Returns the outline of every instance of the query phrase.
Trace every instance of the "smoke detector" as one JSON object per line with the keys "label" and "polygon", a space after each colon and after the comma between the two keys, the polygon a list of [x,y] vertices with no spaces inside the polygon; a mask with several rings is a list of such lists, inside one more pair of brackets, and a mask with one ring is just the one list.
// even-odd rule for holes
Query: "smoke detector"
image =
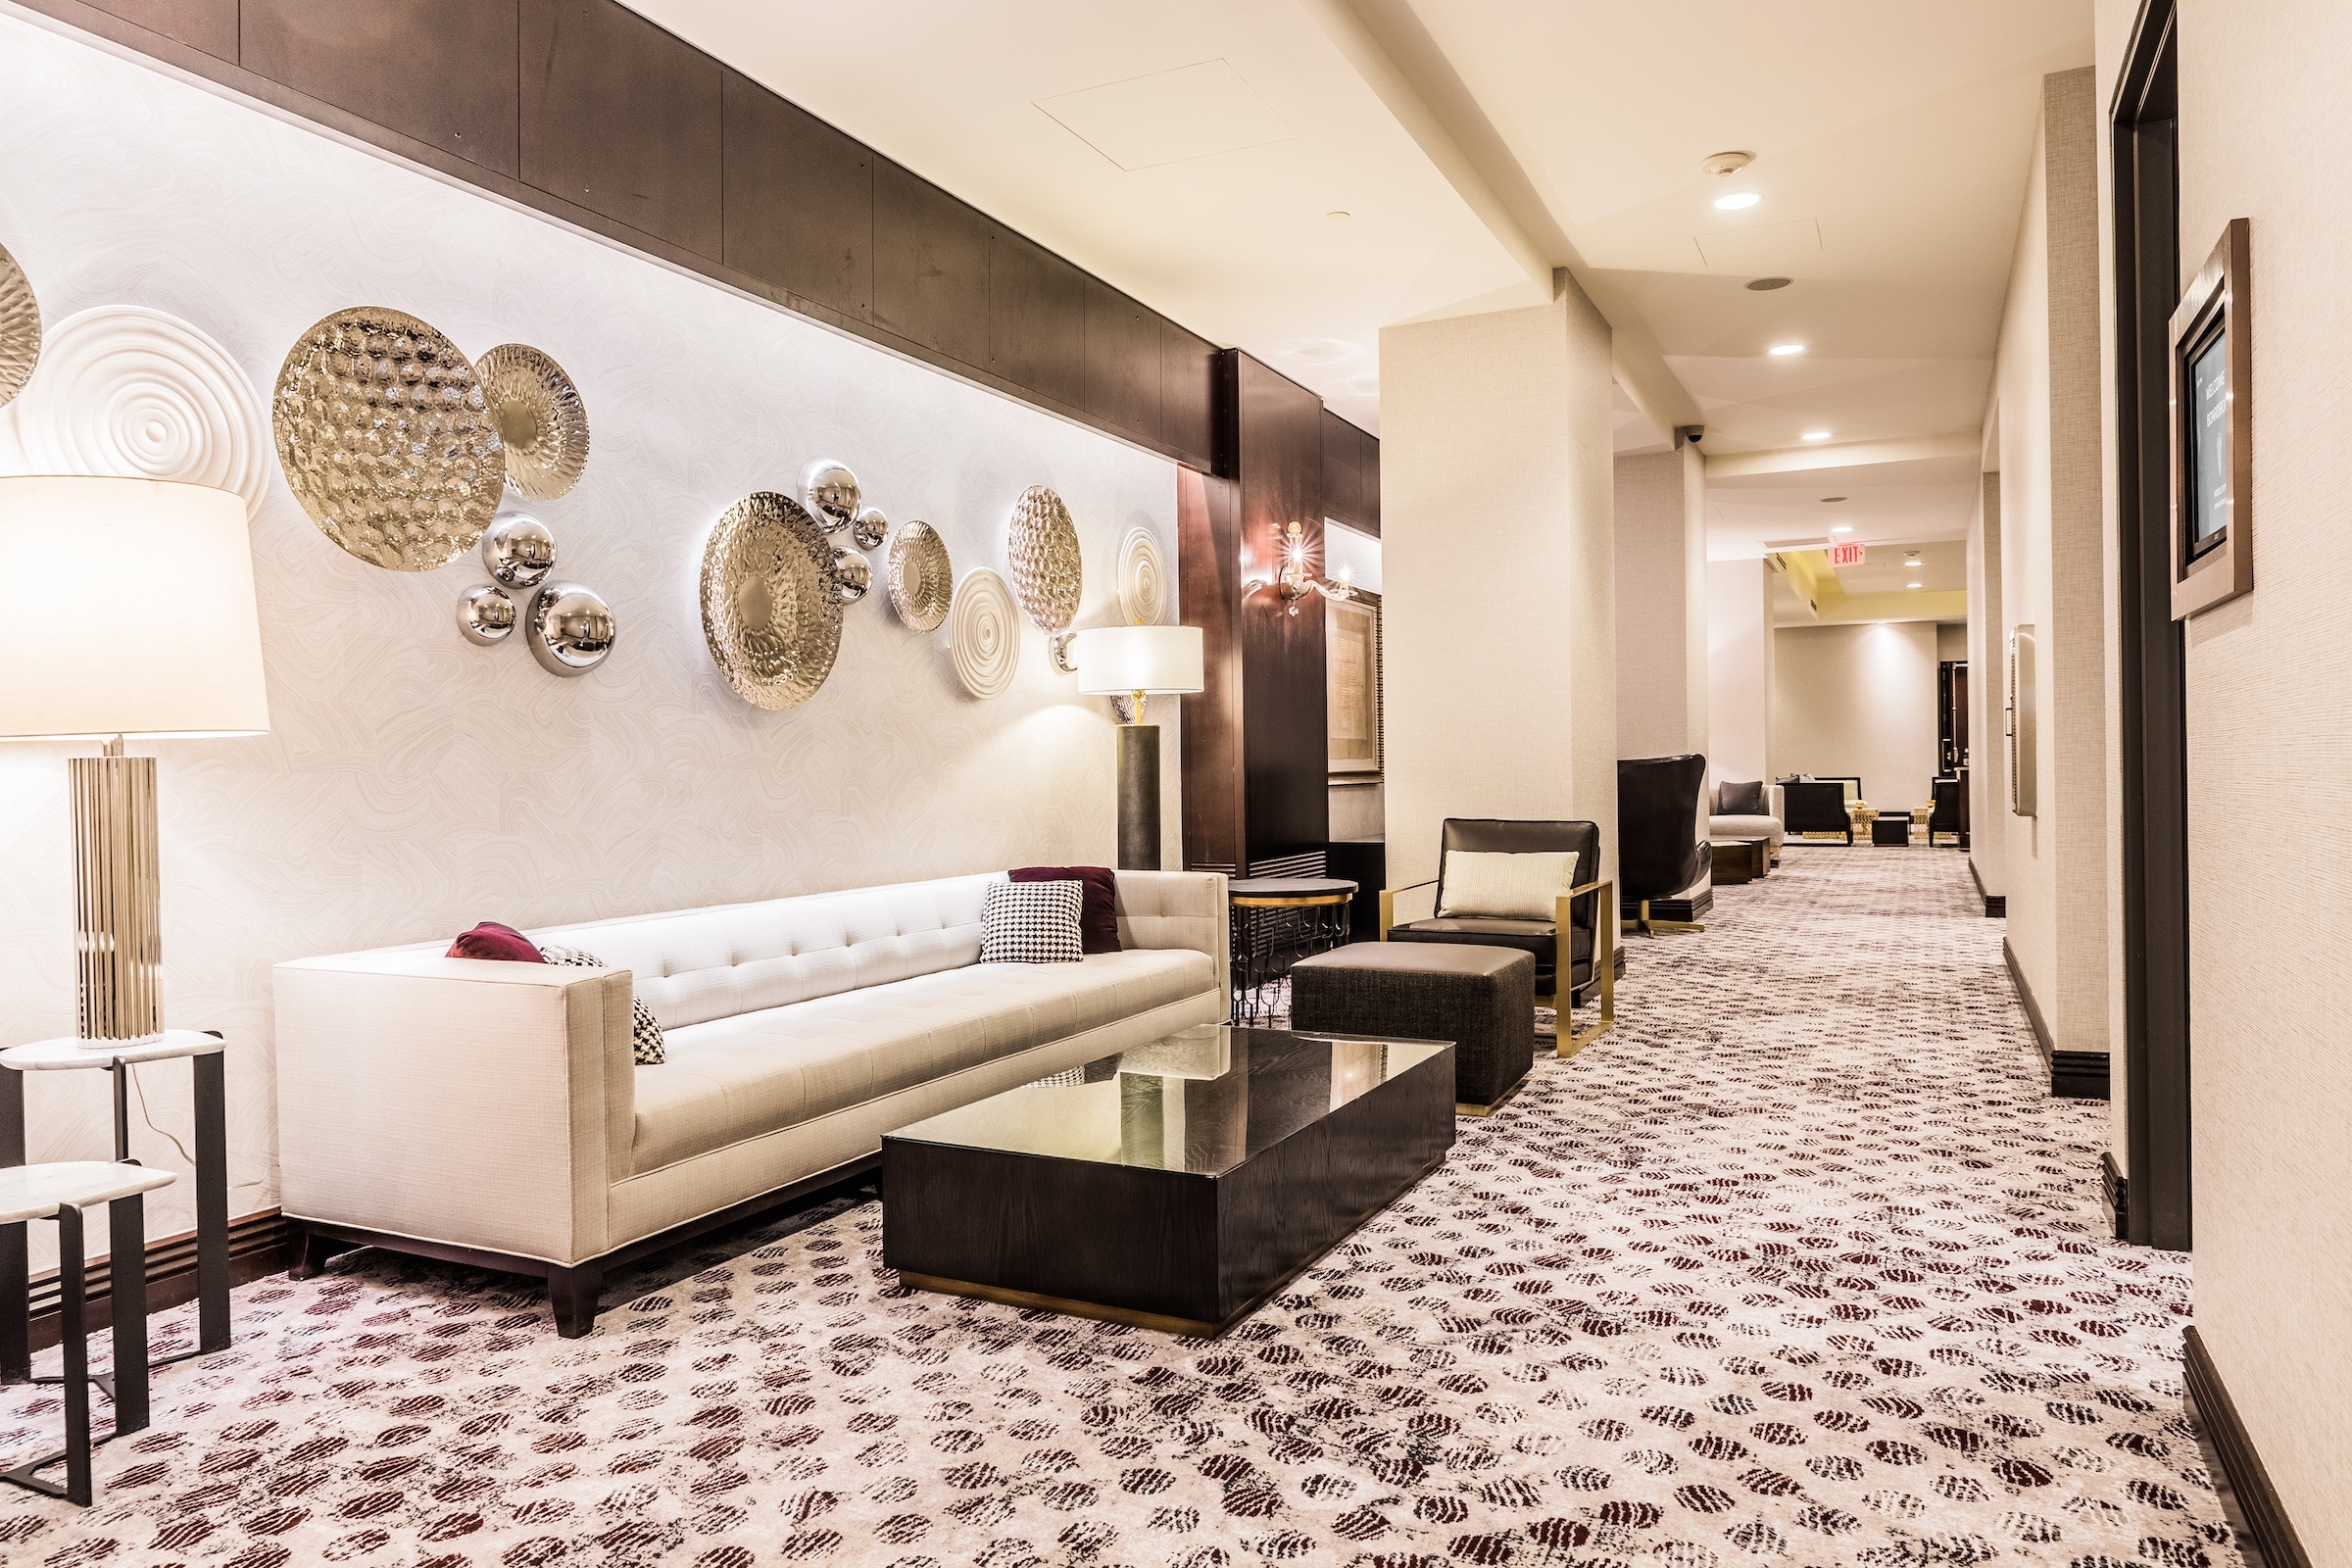
{"label": "smoke detector", "polygon": [[1702,161],[1700,166],[1702,172],[1719,177],[1727,177],[1749,166],[1754,160],[1754,154],[1744,151],[1726,151],[1712,155]]}

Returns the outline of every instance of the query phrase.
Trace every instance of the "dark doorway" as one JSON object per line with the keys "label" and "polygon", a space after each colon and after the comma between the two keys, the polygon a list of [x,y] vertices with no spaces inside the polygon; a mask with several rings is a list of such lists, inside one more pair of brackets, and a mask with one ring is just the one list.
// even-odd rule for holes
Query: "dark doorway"
{"label": "dark doorway", "polygon": [[1940,661],[1938,666],[1938,685],[1939,777],[1954,777],[1969,762],[1969,707],[1968,664],[1966,661]]}
{"label": "dark doorway", "polygon": [[2120,1229],[2129,1242],[2186,1251],[2191,1244],[2188,947],[2182,633],[2172,616],[2169,528],[2169,318],[2180,296],[2175,0],[2145,0],[2111,108],[2115,232],[2119,553],[2126,1128]]}

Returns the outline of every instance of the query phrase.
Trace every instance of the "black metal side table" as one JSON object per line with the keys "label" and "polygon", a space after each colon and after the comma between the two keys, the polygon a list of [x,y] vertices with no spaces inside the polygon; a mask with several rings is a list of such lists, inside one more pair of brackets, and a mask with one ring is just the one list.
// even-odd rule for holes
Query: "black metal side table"
{"label": "black metal side table", "polygon": [[1231,928],[1231,957],[1237,1023],[1254,1023],[1271,1016],[1271,1003],[1260,1001],[1260,989],[1285,977],[1296,958],[1337,948],[1348,941],[1348,910],[1358,884],[1346,879],[1258,877],[1231,880],[1228,885]]}
{"label": "black metal side table", "polygon": [[[227,1348],[231,1342],[225,1141],[224,1040],[218,1033],[169,1029],[154,1040],[135,1043],[101,1043],[60,1038],[0,1050],[0,1168],[25,1165],[24,1072],[104,1068],[113,1075],[115,1161],[129,1164],[129,1069],[134,1063],[191,1057],[193,1078],[200,1340],[196,1348],[155,1361],[160,1366]],[[24,1225],[0,1226],[0,1384],[30,1380],[28,1263]],[[144,1256],[145,1237],[133,1205],[115,1207],[109,1250],[133,1249]]]}

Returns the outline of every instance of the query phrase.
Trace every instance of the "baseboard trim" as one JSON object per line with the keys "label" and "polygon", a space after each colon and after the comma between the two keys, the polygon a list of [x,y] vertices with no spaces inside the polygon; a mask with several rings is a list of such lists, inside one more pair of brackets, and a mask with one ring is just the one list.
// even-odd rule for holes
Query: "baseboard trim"
{"label": "baseboard trim", "polygon": [[1985,918],[2006,918],[2006,895],[1992,895],[1985,889],[1981,871],[1971,852],[1968,862],[1971,874],[1983,903]]}
{"label": "baseboard trim", "polygon": [[2056,1098],[2105,1100],[2110,1097],[2108,1053],[2059,1050],[2006,935],[2001,943],[2004,961],[2026,1015],[2049,1078],[2050,1092]]}
{"label": "baseboard trim", "polygon": [[2116,1241],[2129,1241],[2129,1183],[2117,1164],[2111,1150],[2101,1153],[2102,1201],[2112,1223],[2112,1234]]}
{"label": "baseboard trim", "polygon": [[[151,1241],[146,1248],[147,1310],[151,1315],[196,1299],[199,1285],[196,1233],[192,1230]],[[230,1220],[228,1237],[230,1282],[233,1287],[285,1270],[285,1223],[280,1210],[272,1208]],[[60,1343],[60,1281],[55,1269],[33,1276],[30,1282],[30,1345],[37,1351]],[[86,1295],[89,1328],[94,1332],[110,1327],[113,1321],[112,1282],[106,1257],[91,1258],[86,1271]]]}
{"label": "baseboard trim", "polygon": [[2183,1330],[2183,1375],[2193,1409],[2228,1477],[2241,1512],[2268,1568],[2311,1568],[2311,1562],[2196,1327]]}

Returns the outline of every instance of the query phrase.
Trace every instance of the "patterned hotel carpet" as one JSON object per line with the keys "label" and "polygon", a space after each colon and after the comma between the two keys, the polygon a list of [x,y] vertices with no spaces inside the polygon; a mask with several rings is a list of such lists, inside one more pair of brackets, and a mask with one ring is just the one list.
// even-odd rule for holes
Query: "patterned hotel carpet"
{"label": "patterned hotel carpet", "polygon": [[[154,1430],[101,1451],[99,1506],[85,1513],[11,1491],[0,1496],[0,1562],[66,1564],[752,1564],[1429,1565],[2043,1564],[2233,1568],[2238,1560],[2183,1413],[2177,1349],[2189,1295],[2184,1261],[2102,1240],[2094,1197],[2104,1105],[2050,1101],[1958,854],[1800,848],[1767,884],[1723,890],[1708,932],[1636,942],[1618,1032],[1571,1062],[1540,1058],[1532,1085],[1492,1120],[1463,1122],[1451,1162],[1216,1345],[901,1291],[878,1267],[879,1207],[850,1203],[675,1260],[583,1342],[561,1342],[515,1281],[367,1254],[304,1285],[270,1279],[239,1293],[239,1348],[160,1378]],[[57,1417],[53,1395],[0,1397],[0,1450],[21,1451]]]}

